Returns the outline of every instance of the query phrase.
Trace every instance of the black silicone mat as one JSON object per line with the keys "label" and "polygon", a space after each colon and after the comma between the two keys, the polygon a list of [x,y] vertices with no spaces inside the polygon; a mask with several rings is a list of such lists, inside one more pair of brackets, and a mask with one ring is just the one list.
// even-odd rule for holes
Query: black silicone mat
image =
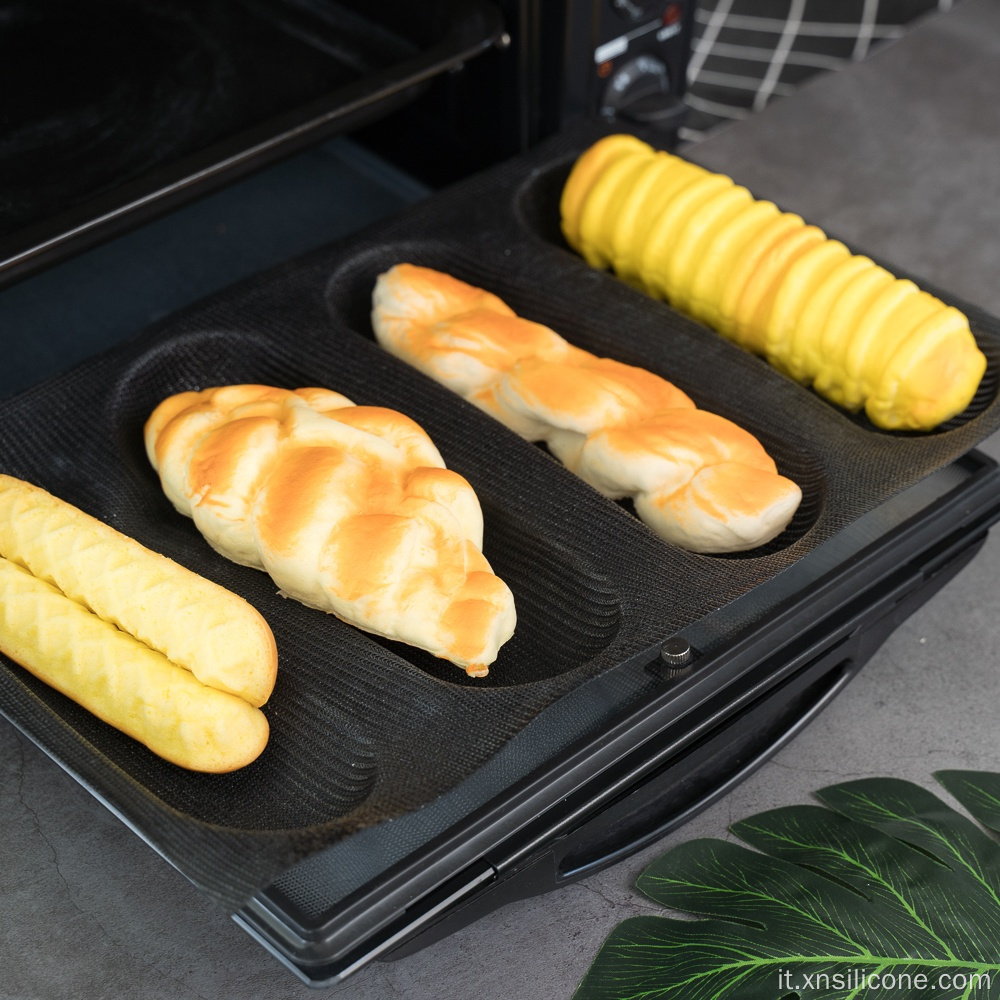
{"label": "black silicone mat", "polygon": [[[0,668],[0,709],[219,904],[232,911],[296,861],[366,830],[392,838],[392,823],[459,788],[531,721],[545,726],[546,710],[589,678],[614,675],[615,668],[752,589],[766,595],[768,581],[887,498],[968,451],[1000,425],[995,389],[1000,349],[1000,323],[974,310],[966,310],[990,365],[982,397],[949,427],[928,435],[886,434],[848,416],[701,326],[587,266],[560,243],[556,216],[559,187],[574,156],[596,137],[588,126],[434,197],[359,236],[252,279],[159,324],[117,349],[0,406],[0,471],[28,479],[245,597],[270,621],[279,647],[279,680],[267,708],[272,740],[258,761],[231,776],[195,775],[166,764],[5,660]],[[514,593],[520,624],[485,680],[470,680],[457,668],[400,644],[379,641],[332,618],[279,597],[266,575],[222,560],[165,498],[142,450],[141,425],[156,404],[171,392],[234,382],[328,386],[361,403],[403,410],[426,428],[449,465],[471,481],[485,510],[485,554]],[[497,293],[523,316],[550,325],[580,347],[653,370],[677,383],[702,406],[735,420],[758,436],[804,493],[803,507],[786,533],[764,548],[732,558],[688,554],[658,539],[622,505],[607,501],[538,448],[521,440],[461,399],[377,348],[367,319],[376,274],[400,260],[432,265]],[[539,761],[524,758],[519,773],[499,767],[479,794],[498,795]]]}

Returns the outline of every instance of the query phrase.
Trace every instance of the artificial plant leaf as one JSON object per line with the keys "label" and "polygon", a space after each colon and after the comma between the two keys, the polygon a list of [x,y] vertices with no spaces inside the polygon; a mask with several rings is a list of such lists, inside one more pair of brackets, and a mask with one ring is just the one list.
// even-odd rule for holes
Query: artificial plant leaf
{"label": "artificial plant leaf", "polygon": [[[804,1000],[845,998],[948,999],[1000,997],[1000,847],[974,823],[919,786],[893,779],[875,779],[832,786],[816,794],[830,807],[794,806],[759,814],[733,825],[733,832],[756,850],[722,840],[696,840],[677,846],[652,864],[639,878],[638,887],[658,904],[702,917],[693,921],[653,916],[624,921],[607,939],[577,993],[576,1000],[770,1000],[796,995]],[[1000,785],[966,778],[963,791],[982,800]]]}
{"label": "artificial plant leaf", "polygon": [[[885,938],[896,938],[896,928],[885,920],[893,915],[885,907],[857,906],[864,899],[854,892],[811,871],[725,841],[702,839],[683,844],[650,866],[639,878],[637,887],[661,906],[755,926],[770,955],[775,943],[780,942],[779,958],[791,955],[825,955],[858,962],[887,947]],[[933,938],[926,934],[918,941],[905,940],[924,957],[936,957]]]}
{"label": "artificial plant leaf", "polygon": [[996,940],[1000,949],[1000,912],[1000,881],[1000,845],[973,823],[926,789],[900,779],[878,778],[855,781],[822,789],[815,794],[828,806],[841,814],[874,827],[894,838],[915,846],[955,872],[966,874],[984,895],[997,931]]}
{"label": "artificial plant leaf", "polygon": [[[950,866],[947,880],[941,879],[942,863],[904,842],[891,837],[877,829],[816,806],[798,806],[774,810],[734,824],[731,829],[741,839],[772,856],[789,861],[844,884],[860,894],[871,905],[856,907],[869,920],[878,920],[882,937],[894,953],[973,961],[1000,940],[1000,907],[987,889],[964,868]],[[965,904],[958,910],[950,903],[957,893]]]}
{"label": "artificial plant leaf", "polygon": [[934,777],[982,824],[995,831],[1000,832],[1000,774],[990,772],[949,770],[935,772]]}

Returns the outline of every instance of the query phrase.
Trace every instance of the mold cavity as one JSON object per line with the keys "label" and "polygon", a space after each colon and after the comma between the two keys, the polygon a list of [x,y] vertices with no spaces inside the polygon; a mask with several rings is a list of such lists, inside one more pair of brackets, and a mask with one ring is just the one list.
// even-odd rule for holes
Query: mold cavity
{"label": "mold cavity", "polygon": [[570,251],[561,232],[559,208],[562,192],[576,158],[574,156],[549,165],[544,169],[532,174],[516,193],[514,207],[517,219],[527,231],[547,242]]}
{"label": "mold cavity", "polygon": [[36,695],[99,753],[167,806],[202,822],[232,829],[266,831],[297,829],[339,818],[359,807],[373,792],[378,776],[374,744],[328,705],[304,699],[287,699],[283,710],[264,709],[272,728],[269,743],[257,761],[235,772],[218,775],[187,771],[164,760],[25,672],[23,680]]}
{"label": "mold cavity", "polygon": [[[515,194],[515,212],[520,223],[525,230],[550,245],[568,251],[579,259],[581,268],[587,267],[584,261],[566,242],[561,232],[559,208],[562,192],[575,160],[575,155],[551,164],[529,176]],[[863,413],[854,414],[844,410],[823,396],[817,396],[825,403],[858,427],[868,432],[893,436],[918,437],[947,433],[964,425],[988,409],[995,401],[1000,390],[1000,357],[995,344],[988,338],[977,336],[977,344],[987,358],[987,370],[974,398],[963,412],[930,431],[888,431],[871,423]],[[656,302],[656,309],[671,309],[666,303]],[[973,323],[973,335],[977,334]]]}
{"label": "mold cavity", "polygon": [[116,427],[120,454],[131,472],[141,480],[155,479],[145,453],[142,428],[153,410],[162,400],[175,393],[230,384],[257,383],[293,388],[314,383],[296,356],[295,345],[236,331],[203,331],[178,336],[147,351],[126,367],[108,395],[106,405]]}
{"label": "mold cavity", "polygon": [[[380,247],[351,258],[329,277],[326,299],[334,316],[357,333],[373,340],[370,318],[371,292],[378,275],[400,261],[407,261],[439,270],[484,288],[498,295],[520,313],[543,324],[551,318],[538,311],[523,311],[520,307],[517,281],[493,271],[485,273],[480,265],[454,259],[453,250],[436,244],[413,242]],[[738,559],[762,557],[787,548],[807,534],[821,513],[826,495],[825,473],[819,461],[779,437],[762,434],[756,426],[751,412],[729,413],[731,407],[702,393],[698,395],[698,403],[704,409],[724,415],[756,436],[775,460],[781,473],[796,482],[803,491],[803,500],[792,521],[782,534],[770,542],[749,551],[708,557]],[[627,338],[619,336],[618,348],[609,355],[655,372],[683,387],[684,379],[662,370],[662,363],[652,363],[643,355],[649,351],[649,343],[639,337]],[[593,340],[603,338],[602,330],[584,332],[577,324],[575,344],[605,354]],[[635,516],[633,504],[627,501],[619,505],[631,516]],[[436,675],[441,671],[428,663],[423,667]],[[662,303],[651,303],[651,309],[665,308]],[[565,324],[554,323],[552,328],[565,330]],[[469,274],[472,268],[479,268],[481,273]]]}

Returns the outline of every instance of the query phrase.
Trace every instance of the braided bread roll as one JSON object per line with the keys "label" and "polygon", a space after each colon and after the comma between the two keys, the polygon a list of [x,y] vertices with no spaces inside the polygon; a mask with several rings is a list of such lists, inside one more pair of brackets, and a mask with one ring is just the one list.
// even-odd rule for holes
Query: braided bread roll
{"label": "braided bread roll", "polygon": [[463,477],[446,469],[437,448],[419,425],[399,412],[379,407],[357,406],[341,394],[318,388],[290,390],[254,385],[237,385],[171,395],[155,409],[144,428],[147,453],[173,506],[190,518],[214,549],[237,563],[265,570],[288,597],[330,613],[363,630],[419,647],[461,666],[472,676],[484,676],[516,624],[510,588],[494,575],[482,553],[483,519],[477,496]]}
{"label": "braided bread roll", "polygon": [[449,387],[529,441],[542,441],[568,468],[611,499],[633,497],[638,516],[661,537],[688,550],[709,553],[749,550],[772,539],[786,527],[802,499],[798,485],[777,473],[775,463],[752,435],[720,416],[701,410],[677,387],[653,373],[575,348],[551,329],[519,317],[498,298],[439,271],[401,263],[378,277],[373,296],[372,322],[377,339],[384,348]]}

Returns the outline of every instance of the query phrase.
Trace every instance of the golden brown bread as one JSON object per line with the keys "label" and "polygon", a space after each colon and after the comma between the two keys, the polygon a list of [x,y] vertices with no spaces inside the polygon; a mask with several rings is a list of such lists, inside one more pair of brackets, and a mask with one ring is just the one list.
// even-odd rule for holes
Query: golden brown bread
{"label": "golden brown bread", "polygon": [[258,708],[266,702],[276,682],[277,656],[273,634],[261,615],[246,601],[39,488],[10,476],[0,476],[0,555],[27,568],[35,576],[52,584],[69,597],[190,671],[204,684],[234,694]]}
{"label": "golden brown bread", "polygon": [[[988,365],[965,316],[924,292],[915,300],[916,286],[858,255],[793,213],[781,212],[772,202],[758,201],[727,177],[652,147],[627,133],[603,137],[582,153],[569,173],[560,202],[561,228],[568,244],[595,268],[611,266],[623,280],[697,318],[851,413],[863,410],[875,426],[891,430],[931,430],[965,410],[973,400]],[[933,306],[937,314],[928,317],[925,306]]]}
{"label": "golden brown bread", "polygon": [[162,758],[189,769],[211,772],[227,772],[248,764],[262,752],[270,733],[265,715],[239,697],[201,684],[193,674],[91,612],[11,561],[0,558],[0,648],[11,659],[100,718],[139,741]]}
{"label": "golden brown bread", "polygon": [[373,295],[372,325],[380,345],[459,393],[527,440],[542,441],[567,467],[610,498],[634,497],[637,513],[653,530],[673,543],[698,552],[736,551],[755,547],[780,534],[802,500],[799,486],[777,473],[774,462],[752,435],[720,416],[698,409],[688,396],[671,383],[647,370],[591,354],[571,345],[552,330],[518,317],[492,297],[488,313],[481,312],[474,289],[448,275],[404,262],[378,277]]}
{"label": "golden brown bread", "polygon": [[250,762],[261,753],[268,739],[268,722],[258,708],[268,699],[276,679],[277,657],[273,634],[261,616],[247,602],[39,488],[10,476],[0,476],[0,651],[101,718],[147,745],[153,752],[181,766],[202,771],[228,771]]}
{"label": "golden brown bread", "polygon": [[211,545],[229,559],[267,571],[285,595],[332,614],[364,630],[414,645],[455,663],[474,676],[483,676],[516,624],[512,594],[482,556],[483,522],[477,497],[465,478],[445,468],[437,448],[419,425],[401,413],[381,407],[356,406],[340,394],[313,388],[292,391],[264,386],[245,385],[213,388],[168,398],[155,409],[146,426],[146,450],[167,494],[182,513],[188,514]]}

